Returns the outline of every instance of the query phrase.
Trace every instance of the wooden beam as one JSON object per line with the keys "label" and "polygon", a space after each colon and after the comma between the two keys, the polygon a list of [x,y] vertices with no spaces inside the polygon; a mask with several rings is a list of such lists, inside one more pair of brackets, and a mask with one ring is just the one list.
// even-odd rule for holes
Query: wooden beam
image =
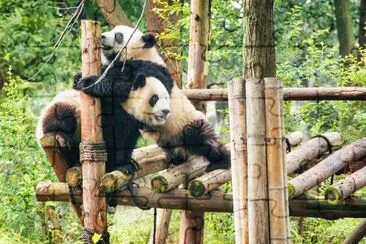
{"label": "wooden beam", "polygon": [[[80,152],[81,157],[83,181],[83,210],[84,224],[83,239],[87,239],[91,241],[92,236],[86,236],[85,232],[103,234],[107,232],[107,205],[105,197],[99,186],[101,177],[105,174],[105,165],[106,155],[101,156],[98,160],[94,159],[95,155],[91,156],[86,154],[95,154],[95,150],[92,145],[102,144],[104,143],[101,124],[101,108],[99,99],[81,93],[81,141],[84,146],[91,146],[90,150]],[[100,23],[95,21],[81,20],[81,39],[82,61],[82,76],[85,77],[93,75],[99,76],[101,72],[100,58],[101,58],[99,45],[100,41],[101,31]]]}
{"label": "wooden beam", "polygon": [[[118,205],[131,206],[139,206],[174,209],[194,210],[212,212],[232,212],[233,208],[233,197],[231,193],[223,193],[218,191],[214,191],[207,195],[197,198],[191,197],[185,189],[175,189],[166,193],[155,193],[149,188],[134,188],[132,197],[130,190],[118,191],[112,196],[112,200],[117,202]],[[313,217],[329,219],[336,219],[349,217],[356,218],[366,218],[366,199],[360,198],[350,199],[339,204],[328,204],[326,200],[322,199],[309,198],[307,199],[290,199],[290,215],[298,217]],[[36,199],[41,202],[54,201],[69,202],[70,192],[67,184],[58,182],[54,183],[50,182],[39,182],[36,187]],[[82,201],[81,191],[71,193],[75,201],[80,204]]]}
{"label": "wooden beam", "polygon": [[102,12],[107,21],[111,27],[114,27],[118,25],[126,25],[132,27],[132,24],[128,17],[122,9],[118,1],[114,0],[96,0],[97,3],[101,9]]}
{"label": "wooden beam", "polygon": [[[339,87],[335,88],[283,88],[283,99],[286,101],[307,101],[330,100],[357,100],[366,101],[366,88],[356,87]],[[228,97],[227,89],[199,89],[191,90],[185,89],[187,90],[183,90],[184,94],[192,101],[227,101]]]}

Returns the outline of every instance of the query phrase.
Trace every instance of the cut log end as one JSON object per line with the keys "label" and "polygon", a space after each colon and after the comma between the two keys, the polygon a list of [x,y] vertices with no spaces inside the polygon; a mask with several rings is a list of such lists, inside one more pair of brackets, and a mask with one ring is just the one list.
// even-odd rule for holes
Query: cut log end
{"label": "cut log end", "polygon": [[57,143],[53,134],[48,134],[44,135],[40,140],[40,143],[43,148],[47,148],[51,147],[53,148],[55,147]]}
{"label": "cut log end", "polygon": [[196,180],[194,180],[190,182],[188,186],[188,191],[190,194],[192,196],[196,198],[201,196],[206,192],[206,188],[204,184],[200,181]]}
{"label": "cut log end", "polygon": [[152,178],[151,183],[152,190],[157,193],[163,193],[167,191],[168,187],[168,182],[165,178],[165,177],[158,175],[160,176],[154,176],[156,177]]}
{"label": "cut log end", "polygon": [[337,204],[341,202],[342,201],[342,197],[340,192],[339,192],[337,188],[331,186],[326,189],[325,190],[325,194],[324,192],[325,198],[329,204]]}
{"label": "cut log end", "polygon": [[116,170],[117,171],[113,171],[104,175],[101,180],[101,185],[104,190],[106,193],[110,193],[116,191],[121,188],[126,184],[123,183],[127,183],[130,177],[124,174],[120,171]]}
{"label": "cut log end", "polygon": [[69,168],[66,172],[66,176],[65,174],[66,183],[70,186],[73,187],[82,186],[82,171],[81,167],[71,167],[73,168]]}

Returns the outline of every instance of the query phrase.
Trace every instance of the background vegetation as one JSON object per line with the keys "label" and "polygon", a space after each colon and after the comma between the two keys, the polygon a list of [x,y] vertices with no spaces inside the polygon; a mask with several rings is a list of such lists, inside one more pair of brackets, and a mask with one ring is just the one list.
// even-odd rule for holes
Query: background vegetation
{"label": "background vegetation", "polygon": [[[35,122],[41,107],[59,91],[70,87],[73,76],[80,69],[79,24],[73,26],[56,54],[36,77],[32,78],[41,68],[53,50],[53,46],[75,9],[75,1],[56,1],[36,0],[24,1],[9,0],[0,2],[0,87],[3,87],[0,94],[0,243],[50,243],[50,230],[57,228],[46,217],[50,206],[54,208],[58,216],[63,231],[59,234],[64,243],[80,242],[80,228],[67,204],[53,203],[41,204],[36,202],[34,191],[35,184],[40,181],[55,180],[55,176],[35,140]],[[362,51],[356,56],[340,57],[333,1],[290,0],[275,0],[277,76],[281,78],[286,87],[331,86],[364,86],[366,81],[366,53]],[[208,58],[209,62],[209,82],[212,87],[225,87],[227,80],[242,73],[242,11],[241,2],[212,0],[210,49]],[[366,136],[366,105],[362,102],[285,103],[286,131],[302,130],[307,137],[328,131],[339,131],[349,141]],[[349,234],[359,220],[346,219],[335,221],[331,221],[309,218],[305,219],[293,218],[291,222],[291,232],[294,243],[339,243]],[[142,243],[147,242],[152,225],[152,212],[122,207],[109,217],[111,237],[114,243]],[[179,12],[182,16],[177,23],[167,25],[160,38],[179,40],[182,51],[180,57],[186,66],[188,43],[188,25],[189,3],[185,1],[174,1],[173,5],[163,11],[170,12]],[[231,214],[206,213],[205,243],[233,243],[233,226]],[[132,22],[136,21],[142,9],[142,0],[121,0],[120,4]],[[99,9],[89,1],[80,18],[99,19],[108,30]],[[358,39],[359,1],[354,0],[350,1],[350,14],[354,29],[354,37]],[[171,223],[169,241],[176,242],[179,225],[177,210]],[[222,131],[227,134],[227,125],[223,125]],[[144,23],[140,29],[146,28]]]}

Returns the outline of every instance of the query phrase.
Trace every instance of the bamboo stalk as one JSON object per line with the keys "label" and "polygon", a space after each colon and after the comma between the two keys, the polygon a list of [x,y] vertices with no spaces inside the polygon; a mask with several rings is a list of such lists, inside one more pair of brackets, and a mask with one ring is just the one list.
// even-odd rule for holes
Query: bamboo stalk
{"label": "bamboo stalk", "polygon": [[264,92],[264,79],[248,79],[246,82],[246,112],[251,115],[247,117],[246,125],[247,127],[247,151],[248,173],[248,219],[249,239],[249,243],[269,243],[269,212],[267,172],[266,147],[266,140],[265,136],[266,130],[266,126]]}
{"label": "bamboo stalk", "polygon": [[356,191],[360,189],[366,185],[366,167],[363,168],[348,176],[344,179],[337,182],[333,185],[326,188],[324,194],[326,200],[331,204],[336,204],[340,202],[349,196]]}
{"label": "bamboo stalk", "polygon": [[364,218],[361,222],[355,229],[347,238],[342,244],[356,244],[360,242],[366,235],[366,221]]}
{"label": "bamboo stalk", "polygon": [[[232,170],[229,174],[225,173],[220,174],[220,178],[216,176],[220,181],[218,182],[224,182],[224,180],[230,180],[231,176],[233,179],[232,184],[234,195],[234,214],[235,236],[236,243],[248,243],[248,210],[247,206],[248,192],[247,188],[248,186],[248,169],[246,147],[246,111],[245,88],[245,80],[237,78],[228,82],[229,102],[230,133],[231,143],[231,164]],[[208,190],[210,186],[212,186],[216,183],[207,180],[205,187]],[[211,179],[215,179],[212,176]]]}
{"label": "bamboo stalk", "polygon": [[[187,191],[183,189],[175,189],[166,193],[153,193],[150,188],[134,188],[132,198],[130,190],[117,191],[112,198],[118,205],[131,206],[136,206],[137,203],[140,206],[173,209],[195,210],[211,212],[233,212],[233,195],[230,193],[223,193],[219,191],[213,191],[209,194],[199,198],[195,198],[189,195]],[[334,220],[336,219],[349,217],[356,218],[366,218],[366,199],[356,198],[336,205],[328,204],[326,200],[322,199],[290,199],[290,215],[298,217],[316,217]],[[39,182],[36,187],[36,199],[41,202],[54,201],[68,202],[70,197],[67,183],[63,183]],[[73,196],[76,202],[80,204],[82,203],[81,191],[73,192]]]}
{"label": "bamboo stalk", "polygon": [[[331,100],[357,100],[366,101],[366,88],[356,87],[338,87],[334,88],[283,88],[283,99],[286,101],[308,101]],[[226,89],[195,89],[189,90],[183,90],[183,92],[190,100],[199,101],[228,101],[228,93]]]}
{"label": "bamboo stalk", "polygon": [[[84,228],[85,229],[92,232],[101,234],[107,232],[107,206],[104,194],[99,187],[101,178],[105,173],[105,161],[82,160],[83,190],[83,206]],[[100,42],[101,30],[99,22],[93,21],[81,20],[81,38],[82,60],[82,74],[84,78],[91,75],[100,75],[101,70],[100,59]],[[82,143],[104,143],[101,127],[101,111],[99,99],[91,97],[81,92],[81,139]]]}
{"label": "bamboo stalk", "polygon": [[349,163],[358,160],[366,155],[366,138],[355,141],[354,143],[348,145],[332,154],[322,161],[307,171],[291,180],[288,185],[289,189],[289,197],[292,198],[297,196],[301,194],[315,186],[337,172]]}
{"label": "bamboo stalk", "polygon": [[182,164],[169,169],[152,178],[151,181],[151,186],[153,191],[158,193],[162,193],[167,192],[172,189],[183,183],[188,183],[189,180],[194,178],[204,173],[209,163],[204,157],[191,157],[188,161]]}
{"label": "bamboo stalk", "polygon": [[287,182],[285,182],[286,172],[286,167],[284,157],[284,130],[282,122],[282,88],[280,80],[273,78],[265,78],[265,98],[266,120],[266,136],[267,142],[266,149],[268,173],[268,193],[269,201],[270,241],[272,242],[287,242],[288,218],[287,212],[288,204],[286,196],[287,196]]}
{"label": "bamboo stalk", "polygon": [[[288,174],[292,173],[301,166],[312,160],[316,159],[324,153],[328,151],[328,145],[326,140],[320,137],[316,137],[304,143],[291,152],[286,155],[287,173]],[[328,139],[332,146],[332,150],[338,149],[343,145],[343,140],[340,134],[336,132],[327,133],[323,134]]]}
{"label": "bamboo stalk", "polygon": [[201,176],[189,182],[188,187],[187,189],[191,196],[195,197],[199,197],[202,196],[215,189],[221,185],[231,180],[231,170],[217,169]]}

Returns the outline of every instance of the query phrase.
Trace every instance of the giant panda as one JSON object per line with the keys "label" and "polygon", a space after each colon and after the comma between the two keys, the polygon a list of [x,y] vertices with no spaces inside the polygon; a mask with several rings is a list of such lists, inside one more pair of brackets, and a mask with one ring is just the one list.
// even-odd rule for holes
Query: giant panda
{"label": "giant panda", "polygon": [[[147,61],[136,60],[128,60],[127,62],[121,63],[116,63],[114,67],[109,70],[107,74],[100,83],[90,86],[98,78],[93,76],[82,79],[77,75],[74,82],[74,90],[70,90],[59,93],[42,111],[37,125],[37,136],[38,142],[46,133],[53,133],[58,143],[57,149],[61,154],[70,167],[79,165],[80,121],[80,91],[76,91],[84,88],[85,92],[93,96],[100,97],[101,101],[103,136],[106,143],[108,157],[106,167],[107,172],[114,170],[120,170],[125,173],[130,174],[138,169],[137,165],[131,159],[131,155],[140,134],[139,129],[143,128],[143,123],[138,120],[132,115],[126,112],[121,106],[128,97],[130,92],[139,93],[144,94],[144,99],[148,101],[149,109],[149,114],[146,114],[148,120],[155,124],[163,124],[170,112],[170,108],[169,95],[173,86],[173,81],[169,73],[165,68]],[[113,85],[118,83],[118,87]]]}
{"label": "giant panda", "polygon": [[[170,96],[171,101],[170,105],[171,109],[170,114],[164,125],[159,125],[149,122],[145,114],[140,111],[133,100],[127,99],[123,106],[124,110],[131,114],[145,124],[145,132],[160,146],[166,151],[170,164],[179,164],[185,162],[189,156],[194,155],[206,156],[210,163],[206,170],[209,171],[220,168],[230,168],[230,153],[219,141],[213,130],[207,122],[204,114],[196,109],[174,82]],[[166,68],[166,65],[155,47],[155,38],[151,35],[143,33],[130,27],[126,26],[120,25],[110,31],[102,33],[102,49],[105,65],[110,64],[116,57],[121,48],[125,49],[117,59],[119,63],[128,60],[139,60],[150,61]],[[119,85],[114,84],[115,87]]]}

